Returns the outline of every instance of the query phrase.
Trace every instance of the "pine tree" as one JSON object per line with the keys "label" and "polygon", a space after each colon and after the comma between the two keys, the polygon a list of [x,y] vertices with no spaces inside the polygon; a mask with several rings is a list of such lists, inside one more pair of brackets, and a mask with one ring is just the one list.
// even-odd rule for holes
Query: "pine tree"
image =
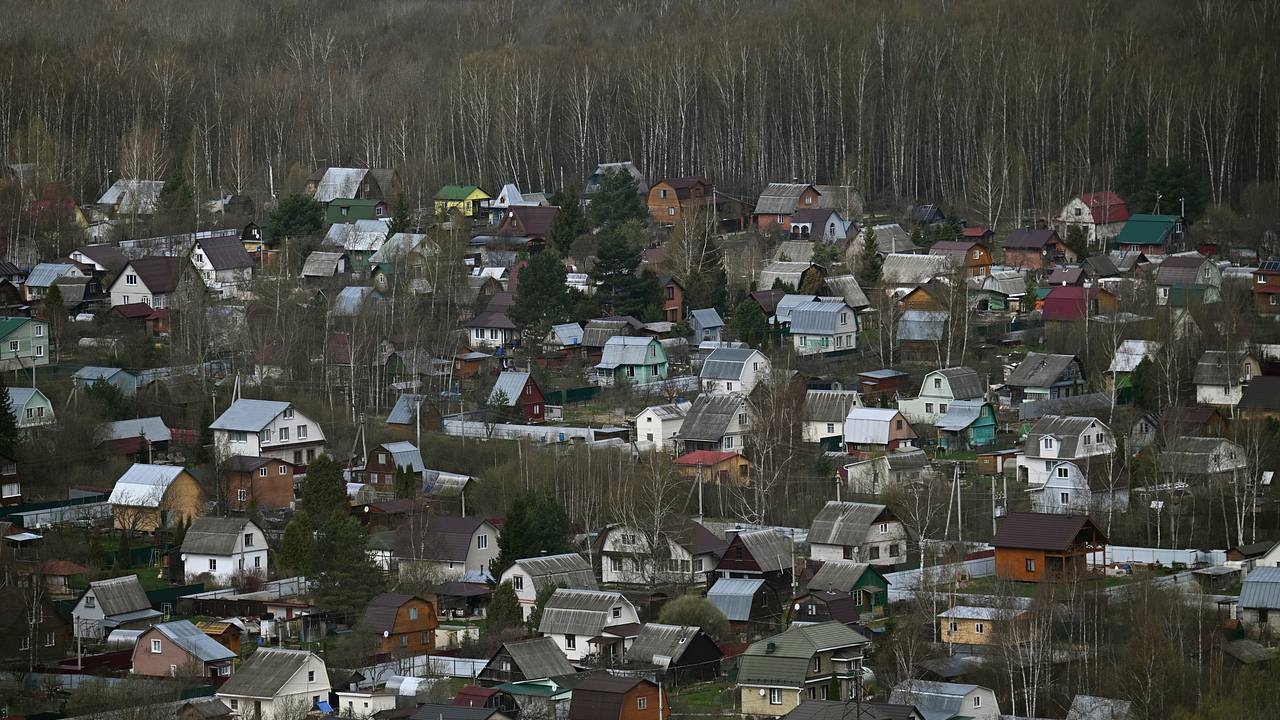
{"label": "pine tree", "polygon": [[1121,155],[1117,162],[1115,178],[1115,190],[1121,198],[1130,203],[1136,203],[1144,191],[1147,183],[1148,169],[1148,142],[1145,122],[1137,120],[1127,128],[1125,144]]}
{"label": "pine tree", "polygon": [[269,214],[267,225],[267,235],[274,247],[288,237],[312,235],[319,233],[323,225],[324,219],[323,208],[310,197],[298,194],[293,194],[283,198]]}
{"label": "pine tree", "polygon": [[531,492],[527,492],[515,498],[508,513],[498,542],[500,553],[491,566],[491,573],[497,578],[518,559],[543,555],[552,555],[570,552],[572,548],[570,538],[571,523],[562,506],[552,497]]}
{"label": "pine tree", "polygon": [[397,195],[392,217],[388,227],[388,238],[398,233],[407,233],[412,231],[412,222],[411,213],[405,192],[402,189]]}
{"label": "pine tree", "polygon": [[575,187],[568,186],[553,195],[550,199],[550,205],[560,208],[553,218],[549,233],[548,240],[561,256],[568,256],[574,240],[587,232],[587,220],[583,211],[579,194]]}
{"label": "pine tree", "polygon": [[522,611],[520,607],[519,600],[510,581],[503,581],[493,592],[484,621],[484,631],[486,635],[498,636],[514,628],[522,627]]}
{"label": "pine tree", "polygon": [[380,593],[384,585],[384,576],[366,552],[368,536],[363,527],[356,519],[345,513],[333,513],[317,525],[310,579],[314,580],[314,595],[317,606],[322,611],[337,614],[353,621],[373,597]]}
{"label": "pine tree", "polygon": [[591,224],[605,232],[615,229],[630,221],[644,222],[648,216],[647,208],[641,198],[636,179],[627,172],[611,170],[605,173],[600,181],[598,189],[590,198],[589,213]]}
{"label": "pine tree", "polygon": [[753,347],[762,347],[767,341],[769,337],[769,331],[768,320],[759,304],[749,296],[741,301],[736,308],[732,321],[738,340],[744,342]]}
{"label": "pine tree", "polygon": [[629,304],[636,285],[636,271],[640,264],[642,249],[623,228],[607,231],[602,233],[595,266],[593,272],[595,279],[600,283],[597,292],[604,306],[613,310],[614,314],[623,314],[621,307]]}
{"label": "pine tree", "polygon": [[165,180],[156,202],[156,212],[168,227],[175,230],[188,231],[195,227],[195,199],[194,194],[181,168],[176,168]]}
{"label": "pine tree", "polygon": [[0,374],[0,453],[11,458],[15,456],[19,440],[20,434],[11,399],[2,374]]}
{"label": "pine tree", "polygon": [[349,504],[341,468],[327,455],[322,455],[310,464],[302,484],[301,493],[301,507],[309,513],[317,522],[317,528],[324,517],[337,513],[345,514]]}
{"label": "pine tree", "polygon": [[882,277],[883,258],[879,255],[879,246],[874,228],[868,225],[864,233],[863,245],[859,255],[859,265],[858,280],[859,284],[864,291],[870,291],[879,287]]}
{"label": "pine tree", "polygon": [[[50,286],[45,298],[43,312],[45,320],[48,321],[51,350],[56,350],[59,355],[63,339],[63,335],[67,324],[68,312],[59,286],[55,283]],[[57,355],[54,360],[57,362]]]}
{"label": "pine tree", "polygon": [[416,497],[419,489],[418,484],[418,476],[409,466],[404,466],[396,469],[394,486],[396,499],[412,499]]}
{"label": "pine tree", "polygon": [[281,551],[278,562],[282,569],[288,572],[306,575],[311,572],[314,537],[314,528],[310,515],[304,510],[297,510],[284,530]]}
{"label": "pine tree", "polygon": [[541,622],[542,615],[547,603],[556,590],[566,586],[562,584],[548,583],[537,591],[535,598],[535,604],[528,621],[527,626],[530,632],[536,632]]}
{"label": "pine tree", "polygon": [[510,311],[511,318],[529,339],[540,341],[552,324],[563,321],[568,315],[568,305],[569,299],[565,268],[555,250],[547,249],[532,257],[521,271],[514,301]]}

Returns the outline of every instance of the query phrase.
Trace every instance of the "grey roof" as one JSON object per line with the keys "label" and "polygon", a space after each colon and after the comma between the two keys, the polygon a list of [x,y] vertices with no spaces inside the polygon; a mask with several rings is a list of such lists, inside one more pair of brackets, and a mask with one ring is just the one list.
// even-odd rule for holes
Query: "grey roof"
{"label": "grey roof", "polygon": [[[920,248],[911,241],[910,236],[899,224],[893,223],[871,226],[875,233],[878,248],[880,255],[887,255],[893,253],[912,253]],[[859,248],[865,241],[866,227],[858,235]]]}
{"label": "grey roof", "polygon": [[894,451],[885,455],[887,461],[891,470],[897,471],[923,468],[929,466],[929,458],[923,450],[918,448],[904,448],[900,447]]}
{"label": "grey roof", "polygon": [[700,328],[705,329],[724,327],[724,322],[715,308],[701,308],[691,310],[690,314],[692,321],[696,322]]}
{"label": "grey roof", "polygon": [[809,591],[820,590],[830,590],[844,592],[851,592],[862,576],[870,566],[868,563],[860,563],[843,560],[825,561],[808,582],[807,587]]}
{"label": "grey roof", "polygon": [[686,416],[688,405],[677,403],[666,404],[646,407],[641,413],[650,412],[656,417],[661,420],[671,420],[683,418]]}
{"label": "grey roof", "polygon": [[760,195],[756,203],[755,214],[789,215],[796,210],[799,198],[810,185],[797,183],[770,183]]}
{"label": "grey roof", "polygon": [[935,278],[948,275],[952,272],[954,264],[949,256],[941,255],[923,255],[891,253],[885,257],[882,269],[882,285],[886,287],[897,287],[901,286],[914,287],[924,284]]}
{"label": "grey roof", "polygon": [[664,354],[655,353],[651,356],[648,350],[652,345],[660,345],[656,338],[645,336],[633,336],[615,335],[607,340],[603,348],[602,358],[597,367],[606,370],[629,365],[657,365],[665,362]]}
{"label": "grey roof", "polygon": [[941,430],[956,432],[962,431],[981,417],[982,410],[989,403],[980,399],[975,400],[954,400],[948,406],[946,414],[935,425]]}
{"label": "grey roof", "polygon": [[236,658],[236,654],[206,634],[188,620],[178,620],[154,625],[154,629],[160,632],[193,657],[203,662],[214,662]]}
{"label": "grey roof", "polygon": [[390,453],[397,468],[407,467],[417,474],[427,470],[419,449],[411,443],[406,441],[398,441],[383,444],[379,446]]}
{"label": "grey roof", "polygon": [[487,707],[472,707],[447,704],[426,703],[418,706],[409,717],[409,720],[489,720],[495,716],[507,717],[500,709]]}
{"label": "grey roof", "polygon": [[1263,663],[1272,660],[1276,655],[1276,649],[1268,648],[1252,640],[1243,639],[1227,642],[1223,651],[1243,664]]}
{"label": "grey roof", "polygon": [[1280,567],[1257,567],[1247,575],[1242,585],[1239,600],[1240,607],[1254,609],[1280,609]]}
{"label": "grey roof", "polygon": [[572,634],[589,638],[599,635],[609,623],[611,608],[628,603],[622,593],[561,588],[554,591],[544,607],[538,631],[543,634]]}
{"label": "grey roof", "polygon": [[914,706],[880,702],[864,701],[859,704],[860,716],[856,711],[850,714],[850,706],[843,701],[827,700],[809,700],[798,705],[785,716],[786,720],[856,720],[875,720],[912,720],[917,717]]}
{"label": "grey roof", "polygon": [[766,528],[757,530],[739,532],[738,536],[754,560],[761,571],[791,571],[793,567],[792,559],[793,545],[792,538],[772,529]]}
{"label": "grey roof", "polygon": [[953,618],[983,620],[1004,620],[1025,612],[1025,608],[1015,608],[980,606],[972,606],[958,605],[937,614],[938,618]]}
{"label": "grey roof", "polygon": [[222,517],[204,516],[193,521],[185,536],[181,549],[183,553],[228,556],[234,552],[237,540],[247,526],[253,524],[245,517]]}
{"label": "grey roof", "polygon": [[842,423],[850,409],[861,404],[860,394],[855,391],[808,390],[806,394],[803,415],[804,422],[817,422]]}
{"label": "grey roof", "polygon": [[1071,707],[1065,720],[1132,720],[1131,702],[1126,700],[1083,695],[1075,695]]}
{"label": "grey roof", "polygon": [[1108,372],[1133,372],[1144,358],[1153,356],[1162,349],[1163,343],[1158,341],[1140,340],[1124,340],[1117,350],[1108,368]]}
{"label": "grey roof", "polygon": [[351,317],[356,315],[362,310],[366,303],[377,298],[377,294],[374,288],[366,286],[349,286],[341,289],[335,299],[333,310],[334,315]]}
{"label": "grey roof", "polygon": [[753,643],[739,658],[738,684],[746,685],[802,687],[811,667],[811,658],[819,651],[863,647],[870,643],[868,639],[841,622],[832,621],[810,625],[793,626],[786,631]]}
{"label": "grey roof", "polygon": [[386,420],[386,424],[397,424],[406,425],[412,423],[419,403],[427,401],[427,396],[418,394],[402,393],[397,399]]}
{"label": "grey roof", "polygon": [[584,332],[582,326],[577,323],[566,323],[562,324],[553,325],[550,331],[549,337],[553,337],[557,343],[567,346],[582,344]]}
{"label": "grey roof", "polygon": [[201,717],[212,719],[229,717],[231,713],[229,706],[221,700],[215,697],[207,697],[203,698],[194,698],[180,704],[177,715],[181,716],[184,709],[188,709]]}
{"label": "grey roof", "polygon": [[835,303],[816,301],[809,301],[795,307],[791,314],[790,333],[797,334],[830,335],[836,332],[840,313],[852,313],[852,309],[842,302]]}
{"label": "grey roof", "polygon": [[472,480],[470,476],[429,469],[422,472],[422,491],[424,495],[435,497],[457,497],[461,495]]}
{"label": "grey roof", "polygon": [[902,682],[891,691],[890,702],[900,704],[912,704],[928,720],[945,720],[964,715],[966,710],[962,704],[966,695],[979,687],[975,685],[917,680],[913,679]]}
{"label": "grey roof", "polygon": [[1071,416],[1045,415],[1037,420],[1028,433],[1023,447],[1027,454],[1036,457],[1040,456],[1039,446],[1043,436],[1050,435],[1058,440],[1059,445],[1056,451],[1056,456],[1062,459],[1070,459],[1077,456],[1077,445],[1080,435],[1093,423],[1102,421],[1086,416]]}
{"label": "grey roof", "polygon": [[1210,261],[1197,253],[1169,256],[1160,262],[1155,271],[1154,282],[1158,285],[1194,285],[1199,284],[1199,271],[1201,267]]}
{"label": "grey roof", "polygon": [[811,267],[816,267],[808,262],[788,262],[774,261],[762,269],[758,276],[756,286],[757,290],[768,290],[773,287],[775,280],[779,280],[797,290],[802,280],[803,273]]}
{"label": "grey roof", "polygon": [[32,397],[39,393],[43,396],[38,389],[27,387],[7,387],[10,400],[11,406],[15,415],[20,416],[22,410]]}
{"label": "grey roof", "polygon": [[135,463],[116,481],[108,501],[113,505],[136,507],[159,507],[165,493],[172,482],[186,470],[180,466],[160,465]]}
{"label": "grey roof", "polygon": [[828,501],[815,517],[812,523],[808,538],[809,544],[820,544],[850,546],[857,546],[866,542],[871,524],[886,511],[886,505],[865,503]]}
{"label": "grey roof", "polygon": [[344,223],[331,225],[323,241],[321,246],[339,247],[348,252],[365,252],[374,253],[380,249],[385,242],[388,234],[389,225],[382,220],[362,219],[350,224]]}
{"label": "grey roof", "polygon": [[164,185],[164,181],[127,179],[119,179],[98,199],[97,205],[114,205],[120,213],[129,213],[149,214],[155,211],[158,199]]}
{"label": "grey roof", "polygon": [[1098,412],[1110,406],[1111,398],[1105,393],[1090,393],[1081,395],[1023,402],[1018,408],[1019,420],[1033,420],[1050,414],[1077,414],[1089,412]]}
{"label": "grey roof", "polygon": [[289,402],[252,399],[238,399],[210,425],[210,429],[251,432],[259,432],[269,424],[278,416],[291,406]]}
{"label": "grey roof", "polygon": [[944,337],[946,323],[950,314],[945,311],[906,310],[899,319],[896,338],[900,341],[917,341],[938,342]]}
{"label": "grey roof", "polygon": [[900,417],[899,411],[891,408],[873,408],[859,407],[851,409],[845,419],[844,426],[844,439],[846,443],[882,445],[888,443],[892,429],[891,424]]}
{"label": "grey roof", "polygon": [[778,322],[787,323],[791,321],[792,314],[795,308],[799,306],[819,299],[817,295],[785,294],[776,303],[774,309],[774,314]]}
{"label": "grey roof", "polygon": [[[705,360],[699,374],[701,379],[739,380],[742,378],[746,363],[759,352],[751,348],[716,348]],[[767,360],[761,355],[762,360]]]}
{"label": "grey roof", "polygon": [[160,416],[118,421],[106,423],[98,429],[99,442],[137,438],[142,435],[149,443],[169,442],[172,438],[171,432]]}
{"label": "grey roof", "polygon": [[151,605],[136,575],[91,582],[90,589],[93,593],[98,606],[107,617],[117,616],[151,609]]}
{"label": "grey roof", "polygon": [[516,406],[526,385],[530,380],[531,376],[529,372],[509,371],[503,371],[496,380],[487,401],[493,403],[497,401],[500,392],[505,396],[507,408]]}
{"label": "grey roof", "polygon": [[1074,355],[1031,352],[1026,357],[1013,371],[1009,377],[1008,384],[1015,387],[1049,387],[1056,383],[1059,379],[1076,360]]}
{"label": "grey roof", "polygon": [[40,263],[35,266],[23,283],[29,287],[49,287],[58,279],[70,273],[79,273],[77,265],[69,263]]}
{"label": "grey roof", "polygon": [[438,250],[433,244],[428,242],[425,233],[393,233],[369,259],[369,263],[389,263],[399,261],[412,252],[422,247],[424,254],[433,254]]}
{"label": "grey roof", "polygon": [[719,442],[736,414],[741,410],[744,402],[741,397],[734,395],[712,395],[704,394],[696,398],[686,415],[685,421],[676,435],[677,439],[707,442]]}
{"label": "grey roof", "polygon": [[223,237],[214,237],[200,238],[196,240],[196,245],[204,254],[215,270],[220,270],[252,268],[255,264],[238,236],[225,236]]}
{"label": "grey roof", "polygon": [[935,371],[947,378],[954,400],[961,400],[979,399],[986,396],[986,386],[981,376],[972,368],[961,366],[956,366]]}
{"label": "grey roof", "polygon": [[592,567],[582,556],[576,553],[566,553],[564,554],[519,559],[514,562],[531,578],[536,591],[549,584],[556,585],[562,584],[570,588],[587,589],[594,589],[598,587]]}
{"label": "grey roof", "polygon": [[259,698],[274,698],[287,682],[305,666],[312,653],[308,651],[277,648],[258,648],[217,691],[217,695]]}
{"label": "grey roof", "polygon": [[359,168],[343,168],[329,167],[317,185],[313,198],[316,202],[327,203],[337,199],[355,199],[361,184],[369,170]]}
{"label": "grey roof", "polygon": [[463,517],[446,515],[431,515],[426,518],[427,529],[425,547],[421,548],[422,559],[465,562],[470,550],[475,533],[488,522],[482,517],[478,516]]}
{"label": "grey roof", "polygon": [[339,273],[339,266],[343,259],[343,253],[337,252],[321,251],[317,250],[308,255],[301,272],[302,277],[331,277]]}
{"label": "grey roof", "polygon": [[1179,437],[1157,457],[1158,464],[1162,471],[1183,474],[1212,474],[1242,469],[1247,466],[1245,449],[1232,441],[1221,438],[1203,437]]}
{"label": "grey roof", "polygon": [[1206,350],[1202,355],[1197,363],[1194,375],[1194,382],[1198,385],[1214,385],[1218,386],[1237,385],[1247,381],[1242,372],[1244,362],[1247,356],[1245,352],[1233,351]]}
{"label": "grey roof", "polygon": [[654,656],[666,656],[673,663],[679,660],[685,650],[691,645],[690,641],[702,630],[696,626],[687,626],[647,623],[640,629],[639,634],[626,654],[628,660],[654,665]]}
{"label": "grey roof", "polygon": [[870,302],[858,283],[856,277],[850,274],[835,276],[827,276],[824,281],[828,291],[842,297],[849,306],[856,309],[870,306]]}
{"label": "grey roof", "polygon": [[1109,255],[1104,255],[1100,254],[1087,257],[1084,261],[1085,266],[1095,275],[1101,278],[1119,276],[1120,271],[1113,260]]}
{"label": "grey roof", "polygon": [[527,679],[558,676],[573,673],[574,669],[551,637],[539,637],[517,642],[508,642],[504,646],[513,661]]}
{"label": "grey roof", "polygon": [[584,329],[581,342],[583,346],[604,348],[609,338],[628,333],[628,326],[626,322],[621,320],[590,320]]}
{"label": "grey roof", "polygon": [[783,241],[778,247],[773,256],[773,260],[796,262],[811,262],[814,247],[814,243],[810,241]]}
{"label": "grey roof", "polygon": [[764,584],[764,580],[759,578],[753,579],[719,578],[708,591],[707,599],[721,611],[732,622],[744,622],[750,620],[751,609],[754,596]]}
{"label": "grey roof", "polygon": [[972,290],[991,292],[1009,297],[1016,296],[1024,296],[1026,289],[1026,273],[1021,270],[994,270],[989,275],[972,277],[968,281]]}

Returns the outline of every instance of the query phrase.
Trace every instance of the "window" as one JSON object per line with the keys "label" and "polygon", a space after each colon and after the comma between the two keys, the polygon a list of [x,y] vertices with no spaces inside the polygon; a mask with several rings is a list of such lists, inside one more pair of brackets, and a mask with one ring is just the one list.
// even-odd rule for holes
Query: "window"
{"label": "window", "polygon": [[868,554],[868,558],[871,560],[876,560],[880,558],[880,550],[879,546],[870,546]]}
{"label": "window", "polygon": [[162,653],[162,641],[159,639],[152,639],[150,646],[151,653],[156,654]]}
{"label": "window", "polygon": [[230,434],[230,441],[234,443],[243,443],[247,442],[247,433],[240,431],[232,431]]}
{"label": "window", "polygon": [[230,699],[230,707],[233,711],[234,710],[238,709],[238,700],[236,699]]}
{"label": "window", "polygon": [[842,326],[847,323],[847,313],[839,313],[839,322]]}
{"label": "window", "polygon": [[693,572],[702,572],[704,568],[703,565],[703,558],[693,558],[692,566]]}
{"label": "window", "polygon": [[950,622],[949,625],[949,631],[953,633],[958,631],[958,624],[955,622]]}
{"label": "window", "polygon": [[1054,443],[1053,438],[1049,437],[1044,437],[1042,444],[1045,449],[1051,449],[1054,447]]}
{"label": "window", "polygon": [[783,215],[777,215],[776,218],[776,222],[780,224],[784,223],[785,221],[785,216]]}
{"label": "window", "polygon": [[309,670],[307,674],[307,682],[315,682],[315,670]]}
{"label": "window", "polygon": [[259,476],[262,477],[266,477],[268,473],[268,468],[264,466],[264,467],[260,468],[258,472]]}
{"label": "window", "polygon": [[733,384],[730,380],[730,382],[726,382],[726,391],[728,392],[732,392],[733,390]]}
{"label": "window", "polygon": [[1092,442],[1092,437],[1087,433],[1083,435],[1083,443],[1086,445],[1090,445]]}
{"label": "window", "polygon": [[939,378],[935,378],[934,381],[934,388],[936,389],[940,389],[941,387],[941,379]]}
{"label": "window", "polygon": [[96,608],[96,598],[91,595],[86,595],[85,600],[85,608],[92,609]]}
{"label": "window", "polygon": [[888,534],[888,523],[879,523],[879,534]]}
{"label": "window", "polygon": [[259,568],[261,567],[261,563],[262,557],[260,556],[255,556],[254,561],[254,566],[255,568]]}
{"label": "window", "polygon": [[975,623],[975,632],[978,634],[984,634],[985,629],[983,623],[979,622],[980,623]]}
{"label": "window", "polygon": [[126,274],[126,285],[137,285],[137,278],[136,274]]}
{"label": "window", "polygon": [[342,217],[347,217],[349,213],[349,208],[344,206],[340,208],[340,212]]}
{"label": "window", "polygon": [[11,341],[9,344],[9,348],[11,352],[18,352],[19,348],[19,341]]}
{"label": "window", "polygon": [[566,649],[572,650],[576,649],[576,636],[572,634],[565,634],[565,645]]}
{"label": "window", "polygon": [[1057,477],[1062,478],[1067,478],[1069,474],[1067,466],[1060,466],[1056,469]]}
{"label": "window", "polygon": [[667,208],[667,215],[670,216],[674,216],[675,214],[675,209],[674,207],[671,207]]}
{"label": "window", "polygon": [[826,432],[829,433],[833,433],[834,431],[834,423],[827,423],[826,426]]}
{"label": "window", "polygon": [[282,476],[286,475],[286,468],[284,464],[281,464],[278,468],[278,473],[281,477]]}
{"label": "window", "polygon": [[734,444],[734,440],[732,436],[727,436],[723,438],[723,449],[732,449]]}
{"label": "window", "polygon": [[666,189],[660,189],[660,198],[665,199],[668,197],[668,190]]}
{"label": "window", "polygon": [[781,688],[771,688],[769,691],[769,704],[774,705],[782,705],[781,692]]}
{"label": "window", "polygon": [[932,413],[933,411],[933,403],[926,403],[925,405],[925,409],[926,413]]}
{"label": "window", "polygon": [[981,705],[981,696],[974,696],[972,702],[973,708],[979,708]]}
{"label": "window", "polygon": [[1068,492],[1060,492],[1060,504],[1064,505],[1068,505],[1070,496]]}
{"label": "window", "polygon": [[298,425],[296,429],[298,434],[296,435],[298,439],[304,439],[308,437],[307,426],[305,425]]}
{"label": "window", "polygon": [[748,417],[746,413],[740,413],[738,416],[738,420],[739,424],[744,426],[748,424]]}
{"label": "window", "polygon": [[1035,572],[1036,567],[1034,559],[1026,559],[1025,564],[1025,568],[1026,572],[1031,573]]}
{"label": "window", "polygon": [[[816,654],[813,659],[812,668],[812,673],[817,673],[821,672],[821,656]],[[812,608],[810,612],[812,613]]]}
{"label": "window", "polygon": [[487,534],[483,534],[477,537],[477,549],[487,549],[488,543],[488,539]]}
{"label": "window", "polygon": [[399,639],[400,639],[400,647],[407,647],[409,638],[407,635],[401,635]]}
{"label": "window", "polygon": [[418,609],[413,607],[408,609],[408,614],[409,620],[413,621],[418,619]]}
{"label": "window", "polygon": [[948,405],[945,403],[941,403],[939,406],[939,412],[945,414],[947,411]]}
{"label": "window", "polygon": [[896,543],[889,545],[888,555],[891,557],[897,557],[900,553],[900,545]]}
{"label": "window", "polygon": [[246,502],[248,498],[247,490],[242,488],[237,490],[237,500],[240,502]]}
{"label": "window", "polygon": [[646,440],[650,442],[654,441],[653,440],[653,434],[651,433],[647,433],[646,436]]}
{"label": "window", "polygon": [[623,534],[621,538],[622,544],[627,545],[632,545],[636,544],[636,539],[635,535],[631,534]]}
{"label": "window", "polygon": [[25,411],[25,417],[28,419],[33,419],[35,414],[33,408],[27,408]]}
{"label": "window", "polygon": [[177,669],[177,664],[169,664],[169,672],[171,677],[176,677]]}
{"label": "window", "polygon": [[20,641],[20,650],[30,650],[30,639],[28,635],[23,635]]}
{"label": "window", "polygon": [[611,609],[611,617],[614,619],[620,619],[622,610],[621,606],[616,606]]}
{"label": "window", "polygon": [[423,631],[420,635],[420,642],[424,645],[429,645],[430,643],[429,637],[429,633]]}
{"label": "window", "polygon": [[217,571],[217,560],[212,558],[208,560],[209,564],[209,571]]}
{"label": "window", "polygon": [[238,569],[242,572],[245,568],[244,558],[242,557],[238,559]]}
{"label": "window", "polygon": [[34,326],[35,330],[35,337],[44,337],[44,328],[42,324],[37,324]]}
{"label": "window", "polygon": [[642,711],[647,709],[647,698],[642,696],[636,697],[636,706],[637,710]]}
{"label": "window", "polygon": [[902,430],[903,428],[903,420],[901,419],[897,419],[895,423],[897,431],[898,430]]}
{"label": "window", "polygon": [[288,427],[283,427],[279,429],[279,438],[281,442],[287,442],[290,438],[290,431]]}
{"label": "window", "polygon": [[1103,434],[1101,433],[1097,433],[1095,437],[1095,441],[1098,443],[1102,443],[1103,441]]}
{"label": "window", "polygon": [[122,304],[130,304],[131,302],[131,298],[130,296],[126,294],[127,295],[122,295]]}
{"label": "window", "polygon": [[610,558],[611,562],[611,567],[613,571],[618,573],[622,572],[624,568],[624,564],[622,559],[617,557]]}
{"label": "window", "polygon": [[262,442],[267,443],[271,442],[272,435],[272,431],[269,427],[268,429],[263,430],[261,435],[262,439]]}
{"label": "window", "polygon": [[513,588],[518,591],[523,590],[523,576],[519,575],[515,575],[512,579],[513,583]]}
{"label": "window", "polygon": [[294,410],[291,408],[286,408],[282,414],[283,419],[288,420],[293,419],[294,415]]}
{"label": "window", "polygon": [[809,687],[807,690],[807,697],[810,701],[816,699],[816,689],[813,687]]}
{"label": "window", "polygon": [[254,547],[254,536],[252,532],[244,534],[244,547]]}

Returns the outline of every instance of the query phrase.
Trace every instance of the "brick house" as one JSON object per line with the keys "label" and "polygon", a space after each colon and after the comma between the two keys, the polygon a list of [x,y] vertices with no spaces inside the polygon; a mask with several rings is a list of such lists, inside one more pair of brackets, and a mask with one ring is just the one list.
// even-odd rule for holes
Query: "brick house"
{"label": "brick house", "polygon": [[294,465],[276,458],[233,455],[223,462],[220,469],[225,483],[229,508],[234,511],[246,511],[252,502],[261,510],[289,508],[294,500]]}
{"label": "brick house", "polygon": [[372,599],[366,607],[360,626],[380,639],[379,652],[386,653],[397,652],[410,655],[421,654],[435,649],[435,631],[439,624],[434,602],[415,595],[384,593]]}

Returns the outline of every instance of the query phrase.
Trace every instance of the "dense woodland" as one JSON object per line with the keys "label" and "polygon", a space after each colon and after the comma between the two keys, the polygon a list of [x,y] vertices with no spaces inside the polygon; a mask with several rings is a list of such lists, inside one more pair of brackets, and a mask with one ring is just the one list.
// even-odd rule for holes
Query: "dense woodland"
{"label": "dense woodland", "polygon": [[577,180],[601,159],[633,159],[651,177],[705,174],[726,191],[753,198],[765,182],[795,178],[851,184],[885,205],[925,199],[963,209],[992,227],[1025,219],[1024,210],[1053,208],[1075,191],[1127,186],[1125,158],[1195,174],[1209,205],[1230,204],[1251,213],[1276,202],[1280,164],[1280,84],[1276,80],[1280,3],[1191,0],[1123,2],[607,2],[390,2],[371,5],[330,2],[115,2],[104,3],[11,2],[0,36],[0,159],[39,163],[90,201],[118,177],[160,178],[180,167],[204,196],[233,191],[280,197],[320,165],[394,166],[421,204],[442,182],[519,183],[521,187],[553,190]]}

